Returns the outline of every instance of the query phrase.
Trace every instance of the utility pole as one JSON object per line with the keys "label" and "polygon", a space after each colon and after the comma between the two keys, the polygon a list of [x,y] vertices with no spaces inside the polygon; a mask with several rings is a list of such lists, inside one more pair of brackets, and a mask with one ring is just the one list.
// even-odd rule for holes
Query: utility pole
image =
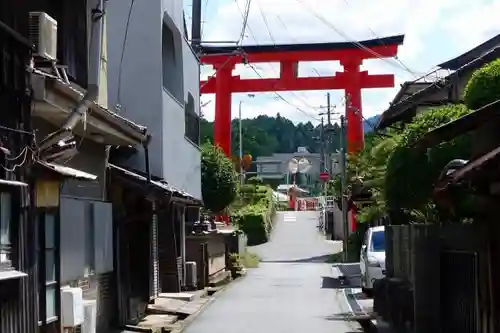
{"label": "utility pole", "polygon": [[191,43],[194,50],[197,54],[199,52],[199,48],[201,44],[201,24],[202,16],[201,18],[202,12],[202,0],[192,0],[192,16]]}
{"label": "utility pole", "polygon": [[324,138],[325,140],[324,131],[324,120],[322,116],[321,120],[320,129],[320,135],[319,139],[320,147],[320,168],[321,172],[324,172],[325,170],[326,165],[325,164],[325,145]]}
{"label": "utility pole", "polygon": [[325,157],[325,168],[326,170],[329,174],[329,178],[332,179],[333,175],[333,168],[331,154],[332,138],[331,133],[333,129],[333,127],[331,121],[332,110],[331,105],[330,93],[327,93],[327,111],[324,113],[319,114],[322,115],[327,115],[327,127],[325,131],[326,133],[326,140],[325,144],[326,148]]}
{"label": "utility pole", "polygon": [[242,101],[240,101],[239,104],[239,154],[240,174],[240,184],[244,186],[244,180],[245,176],[244,174],[244,170],[242,166],[243,158],[243,148],[242,127]]}
{"label": "utility pole", "polygon": [[330,97],[330,93],[327,93],[327,120],[329,127],[331,124],[331,106]]}
{"label": "utility pole", "polygon": [[341,135],[340,136],[340,144],[341,176],[341,195],[342,217],[344,235],[343,246],[344,262],[347,262],[348,258],[348,248],[349,226],[348,220],[347,199],[347,174],[346,169],[347,165],[346,138],[346,130],[345,117],[342,115],[340,118]]}

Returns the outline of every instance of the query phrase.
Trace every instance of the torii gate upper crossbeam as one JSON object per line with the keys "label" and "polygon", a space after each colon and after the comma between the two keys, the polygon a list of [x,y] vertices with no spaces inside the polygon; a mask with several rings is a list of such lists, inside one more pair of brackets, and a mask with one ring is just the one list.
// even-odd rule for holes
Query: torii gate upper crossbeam
{"label": "torii gate upper crossbeam", "polygon": [[[227,155],[231,155],[231,96],[232,92],[250,92],[312,90],[345,89],[346,107],[348,152],[354,152],[362,149],[364,140],[361,95],[361,89],[366,88],[394,87],[394,75],[370,75],[365,71],[360,71],[363,60],[369,59],[393,57],[397,55],[398,47],[403,43],[404,35],[396,36],[359,42],[270,45],[234,47],[222,47],[202,46],[200,59],[202,64],[211,65],[216,69],[216,75],[201,83],[200,93],[216,93],[216,106],[214,138],[215,143],[221,146]],[[280,62],[280,78],[242,79],[231,74],[233,70],[238,63]],[[339,61],[344,68],[344,71],[328,77],[298,77],[298,63],[305,61],[335,61]]]}

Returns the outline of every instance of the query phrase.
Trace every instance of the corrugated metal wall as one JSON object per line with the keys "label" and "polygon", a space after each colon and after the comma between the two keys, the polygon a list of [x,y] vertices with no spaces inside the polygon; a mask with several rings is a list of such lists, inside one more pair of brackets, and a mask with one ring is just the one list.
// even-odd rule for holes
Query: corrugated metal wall
{"label": "corrugated metal wall", "polygon": [[[28,274],[26,278],[0,282],[0,333],[37,333],[37,278],[36,251],[36,237],[32,204],[27,201],[35,196],[29,194],[28,189],[23,189],[16,198],[18,202],[13,202],[13,232],[16,236],[13,240],[13,261],[15,268]],[[28,94],[29,78],[25,69],[30,59],[31,51],[21,39],[0,28],[0,81],[0,103],[4,109],[10,111],[2,113],[1,125],[24,130],[30,133],[31,129],[31,102]],[[25,0],[0,1],[0,21],[12,28],[21,36],[27,36],[28,26],[28,18]],[[31,140],[31,136],[17,133],[6,133],[9,137],[7,141],[2,140],[14,154],[19,153]],[[26,169],[19,168],[16,175],[10,174],[6,178],[27,181]]]}
{"label": "corrugated metal wall", "polygon": [[160,292],[180,292],[180,287],[179,274],[177,264],[177,243],[179,240],[176,236],[172,215],[172,211],[169,209],[161,212],[158,221],[158,236],[159,258],[160,290]]}
{"label": "corrugated metal wall", "polygon": [[151,279],[150,288],[151,286],[150,297],[156,297],[160,293],[159,282],[159,268],[158,245],[158,216],[156,212],[156,202],[152,201],[152,209],[153,213],[152,217],[151,234],[151,240],[150,244],[151,248],[151,265],[152,274],[150,275]]}
{"label": "corrugated metal wall", "polygon": [[[38,316],[36,298],[37,300],[37,273],[35,245],[35,236],[29,206],[25,204],[17,216],[19,216],[17,233],[19,237],[13,242],[17,242],[17,250],[15,253],[14,261],[18,263],[17,269],[28,274],[26,278],[0,282],[3,288],[0,288],[0,332],[5,333],[35,333],[38,329],[37,320]],[[27,190],[23,190],[21,194],[22,198],[28,198]]]}

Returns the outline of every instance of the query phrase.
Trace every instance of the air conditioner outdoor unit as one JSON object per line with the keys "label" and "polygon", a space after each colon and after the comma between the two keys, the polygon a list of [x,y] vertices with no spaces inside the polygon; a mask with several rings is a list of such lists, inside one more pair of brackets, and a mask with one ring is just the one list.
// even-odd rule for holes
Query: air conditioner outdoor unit
{"label": "air conditioner outdoor unit", "polygon": [[57,56],[57,21],[44,12],[29,12],[29,38],[35,47],[35,55],[47,60],[56,60]]}
{"label": "air conditioner outdoor unit", "polygon": [[186,262],[185,266],[186,274],[186,287],[189,289],[193,290],[197,288],[197,267],[196,262],[193,262],[189,261],[191,262]]}
{"label": "air conditioner outdoor unit", "polygon": [[81,333],[96,333],[97,311],[97,304],[95,300],[84,300],[83,302],[84,318],[83,322],[81,326]]}

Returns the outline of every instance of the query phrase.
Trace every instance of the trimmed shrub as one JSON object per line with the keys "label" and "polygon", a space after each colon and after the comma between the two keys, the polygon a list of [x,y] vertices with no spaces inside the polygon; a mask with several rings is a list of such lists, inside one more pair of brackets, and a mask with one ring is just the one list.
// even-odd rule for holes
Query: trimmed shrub
{"label": "trimmed shrub", "polygon": [[500,58],[487,64],[474,72],[466,87],[464,94],[464,101],[468,108],[475,110],[500,99]]}
{"label": "trimmed shrub", "polygon": [[247,235],[248,241],[248,245],[258,245],[267,242],[273,226],[273,221],[276,209],[274,201],[272,198],[272,191],[268,190],[264,197],[261,198],[253,204],[245,206],[233,214],[231,219],[236,226]]}
{"label": "trimmed shrub", "polygon": [[389,159],[385,179],[385,193],[388,210],[393,224],[410,223],[410,211],[424,211],[432,197],[432,192],[435,183],[445,165],[453,159],[469,159],[471,155],[471,145],[470,134],[461,135],[454,139],[440,144],[425,151],[416,151],[413,146],[424,134],[436,128],[460,117],[470,112],[464,105],[449,105],[434,109],[419,115],[413,121],[404,131]]}
{"label": "trimmed shrub", "polygon": [[251,177],[245,182],[248,184],[258,185],[262,185],[263,184],[263,180],[259,177],[253,176],[255,177]]}

